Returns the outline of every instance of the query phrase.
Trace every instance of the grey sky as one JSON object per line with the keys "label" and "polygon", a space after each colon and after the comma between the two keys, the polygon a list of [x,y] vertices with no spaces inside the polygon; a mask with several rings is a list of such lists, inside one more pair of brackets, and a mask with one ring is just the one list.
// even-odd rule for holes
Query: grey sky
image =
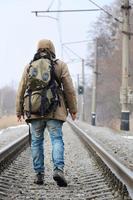
{"label": "grey sky", "polygon": [[[0,65],[1,70],[0,81],[0,88],[7,85],[13,81],[18,84],[25,65],[30,62],[36,50],[36,45],[38,41],[43,38],[47,38],[52,40],[55,45],[58,58],[61,58],[60,38],[57,24],[59,24],[56,20],[49,18],[40,17],[40,18],[34,16],[30,11],[37,10],[46,10],[49,6],[52,0],[11,0],[0,1],[0,6],[1,10],[0,15],[0,22],[1,26],[0,35],[0,56],[1,60]],[[92,22],[95,21],[97,16],[98,16],[98,12],[94,12],[88,13],[60,13],[60,25],[62,40],[62,42],[77,41],[87,40],[87,32],[91,26]],[[61,4],[60,9],[84,9],[97,8],[87,0],[64,0],[60,0]],[[79,45],[75,45],[69,46],[81,57],[85,58],[87,49],[85,44],[81,44]],[[81,71],[80,63],[77,63],[75,69],[75,65],[70,64],[69,67],[71,74],[75,75]],[[98,4],[102,6],[106,4],[110,4],[114,0],[95,0]],[[55,0],[53,5],[51,9],[57,9],[59,0]],[[57,17],[57,14],[53,14],[49,16]],[[64,55],[65,62],[69,59]]]}

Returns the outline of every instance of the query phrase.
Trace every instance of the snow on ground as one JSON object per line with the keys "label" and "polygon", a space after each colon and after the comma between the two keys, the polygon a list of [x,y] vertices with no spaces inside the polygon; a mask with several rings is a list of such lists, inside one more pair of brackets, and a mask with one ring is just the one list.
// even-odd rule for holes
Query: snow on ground
{"label": "snow on ground", "polygon": [[0,132],[0,150],[4,147],[17,139],[22,136],[25,135],[26,132],[28,132],[28,126],[24,124],[24,125],[15,126],[9,127],[5,129],[2,129]]}

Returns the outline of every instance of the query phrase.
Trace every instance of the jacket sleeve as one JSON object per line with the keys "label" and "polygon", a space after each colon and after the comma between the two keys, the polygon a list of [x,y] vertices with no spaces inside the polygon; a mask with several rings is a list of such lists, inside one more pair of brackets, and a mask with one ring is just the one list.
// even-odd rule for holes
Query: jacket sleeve
{"label": "jacket sleeve", "polygon": [[62,65],[61,81],[63,86],[64,94],[67,106],[67,109],[68,107],[70,113],[77,113],[77,105],[76,94],[73,84],[72,79],[69,72],[68,67],[64,62]]}
{"label": "jacket sleeve", "polygon": [[21,80],[19,83],[19,84],[16,97],[16,115],[23,115],[23,108],[24,96],[27,85],[27,73],[28,65],[27,65],[24,70]]}

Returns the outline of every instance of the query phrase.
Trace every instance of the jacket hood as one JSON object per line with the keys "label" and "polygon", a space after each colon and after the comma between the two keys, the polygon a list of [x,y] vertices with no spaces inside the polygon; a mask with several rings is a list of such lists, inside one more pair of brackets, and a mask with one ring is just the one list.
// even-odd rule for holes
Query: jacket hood
{"label": "jacket hood", "polygon": [[57,55],[55,53],[55,48],[52,42],[53,41],[51,41],[47,39],[43,39],[39,41],[37,46],[37,50],[42,48],[47,49],[48,49],[55,55],[53,56]]}

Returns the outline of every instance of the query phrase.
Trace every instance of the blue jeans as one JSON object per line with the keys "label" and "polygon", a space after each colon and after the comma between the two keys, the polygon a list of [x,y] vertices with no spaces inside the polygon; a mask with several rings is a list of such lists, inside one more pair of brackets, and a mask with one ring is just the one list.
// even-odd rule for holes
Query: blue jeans
{"label": "blue jeans", "polygon": [[46,126],[49,132],[52,145],[52,158],[54,170],[56,168],[63,170],[64,166],[64,144],[62,134],[62,128],[63,122],[59,120],[32,120],[31,123],[31,147],[32,153],[33,165],[35,172],[44,172],[45,167],[44,166],[44,133]]}

